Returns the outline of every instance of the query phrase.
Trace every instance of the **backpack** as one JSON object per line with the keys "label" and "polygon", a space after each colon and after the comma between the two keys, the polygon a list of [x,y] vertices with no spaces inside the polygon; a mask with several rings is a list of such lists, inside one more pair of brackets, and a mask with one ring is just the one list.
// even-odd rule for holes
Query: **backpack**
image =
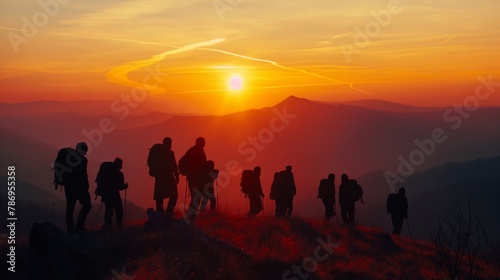
{"label": "backpack", "polygon": [[283,196],[284,192],[285,180],[285,173],[286,171],[275,172],[275,177],[272,184],[270,194],[270,199],[273,200],[279,199]]}
{"label": "backpack", "polygon": [[397,211],[397,200],[398,198],[396,194],[391,193],[391,194],[388,195],[386,204],[387,212],[391,214]]}
{"label": "backpack", "polygon": [[157,143],[152,146],[149,150],[149,152],[147,160],[147,164],[149,168],[149,175],[153,177],[155,177],[159,176],[162,172],[164,167],[163,165],[164,157],[165,159],[164,146],[161,144]]}
{"label": "backpack", "polygon": [[69,183],[70,175],[76,165],[78,165],[77,160],[79,159],[74,155],[78,155],[74,149],[67,147],[59,150],[56,158],[54,161],[54,165],[52,169],[54,172],[54,179],[53,183],[57,191],[58,186],[64,186]]}
{"label": "backpack", "polygon": [[329,194],[329,189],[331,184],[329,180],[327,179],[322,179],[320,182],[320,184],[318,190],[318,197],[324,199],[324,198],[328,198]]}
{"label": "backpack", "polygon": [[351,184],[352,182],[352,187],[353,197],[354,201],[358,201],[363,195],[363,191],[361,186],[358,184],[356,180],[350,180]]}
{"label": "backpack", "polygon": [[114,184],[117,184],[115,177],[116,175],[116,170],[115,166],[113,162],[103,162],[101,164],[95,180],[96,184],[97,182],[97,187],[95,191],[95,195],[101,196],[105,195]]}
{"label": "backpack", "polygon": [[253,178],[254,174],[253,170],[245,170],[242,172],[241,183],[240,181],[241,190],[243,194],[248,195],[251,191],[252,186],[253,182]]}
{"label": "backpack", "polygon": [[190,175],[190,165],[189,158],[186,153],[185,155],[180,158],[178,165],[179,173],[182,175],[186,176]]}

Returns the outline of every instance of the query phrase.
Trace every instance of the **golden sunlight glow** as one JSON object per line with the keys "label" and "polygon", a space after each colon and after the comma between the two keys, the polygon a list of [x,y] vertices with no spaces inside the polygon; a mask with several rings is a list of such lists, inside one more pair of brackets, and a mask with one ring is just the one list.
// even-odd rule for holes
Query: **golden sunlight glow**
{"label": "golden sunlight glow", "polygon": [[241,76],[237,75],[232,75],[229,79],[228,83],[229,87],[232,91],[236,91],[242,89],[243,85],[243,80]]}

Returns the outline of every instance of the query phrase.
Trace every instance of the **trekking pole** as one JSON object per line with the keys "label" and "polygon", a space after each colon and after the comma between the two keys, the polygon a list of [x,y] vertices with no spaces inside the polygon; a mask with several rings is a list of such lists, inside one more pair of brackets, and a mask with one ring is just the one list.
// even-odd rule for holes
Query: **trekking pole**
{"label": "trekking pole", "polygon": [[359,221],[356,209],[354,209],[355,219],[355,223],[357,227],[359,225]]}
{"label": "trekking pole", "polygon": [[127,212],[127,189],[125,189],[125,193],[124,206],[124,212],[123,223],[123,227],[126,228],[126,224]]}
{"label": "trekking pole", "polygon": [[412,239],[411,231],[410,228],[408,220],[408,218],[406,218],[407,226],[410,239]]}
{"label": "trekking pole", "polygon": [[101,210],[103,203],[102,201],[100,205],[100,206],[94,220],[92,224],[92,228],[94,227],[96,220]]}

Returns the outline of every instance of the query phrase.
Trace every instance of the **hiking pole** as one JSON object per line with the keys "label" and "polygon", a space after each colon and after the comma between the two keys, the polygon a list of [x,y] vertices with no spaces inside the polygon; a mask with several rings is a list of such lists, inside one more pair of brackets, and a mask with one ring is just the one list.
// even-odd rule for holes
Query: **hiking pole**
{"label": "hiking pole", "polygon": [[103,203],[102,201],[100,205],[100,206],[94,220],[92,224],[92,228],[94,227],[96,220],[101,210]]}
{"label": "hiking pole", "polygon": [[412,237],[409,224],[408,219],[409,218],[406,218],[407,226],[410,239],[412,239]]}
{"label": "hiking pole", "polygon": [[355,219],[355,223],[357,227],[359,225],[359,221],[356,209],[354,209]]}

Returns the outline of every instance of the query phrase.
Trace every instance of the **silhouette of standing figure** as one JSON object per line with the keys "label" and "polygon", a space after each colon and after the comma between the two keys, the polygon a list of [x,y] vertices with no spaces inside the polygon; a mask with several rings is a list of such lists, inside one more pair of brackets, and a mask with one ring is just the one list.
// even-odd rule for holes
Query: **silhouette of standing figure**
{"label": "silhouette of standing figure", "polygon": [[405,196],[405,188],[401,187],[399,190],[398,194],[394,197],[393,208],[392,212],[391,213],[392,223],[394,228],[392,234],[396,235],[400,235],[404,221],[407,217],[408,204],[407,199]]}
{"label": "silhouette of standing figure", "polygon": [[191,195],[190,210],[193,211],[197,211],[200,205],[200,203],[203,197],[203,193],[204,181],[206,177],[206,165],[207,159],[206,155],[204,151],[205,143],[205,139],[202,137],[198,137],[196,140],[195,145],[188,150],[184,156],[187,160],[188,170],[187,178],[189,190]]}
{"label": "silhouette of standing figure", "polygon": [[293,174],[292,171],[292,166],[290,165],[285,167],[287,168],[283,174],[284,176],[283,178],[284,182],[284,191],[283,204],[285,212],[285,216],[290,218],[293,210],[293,199],[296,194],[296,187]]}
{"label": "silhouette of standing figure", "polygon": [[156,210],[162,212],[163,212],[163,203],[164,199],[169,198],[169,201],[165,212],[168,214],[173,214],[178,197],[178,192],[177,185],[179,181],[179,173],[174,153],[172,150],[172,140],[169,136],[163,139],[162,147],[159,150],[160,155],[158,158],[158,165],[160,170],[155,177],[154,196],[153,198],[156,202]]}
{"label": "silhouette of standing figure", "polygon": [[210,210],[215,210],[216,208],[216,200],[215,193],[214,182],[218,177],[219,170],[215,169],[215,166],[214,161],[210,160],[206,162],[206,167],[204,183],[203,194],[200,210],[205,210],[209,200],[210,202]]}
{"label": "silhouette of standing figure", "polygon": [[354,215],[355,207],[355,201],[352,186],[347,175],[342,173],[341,178],[341,184],[339,187],[339,202],[341,210],[341,214],[344,224],[355,224],[355,219]]}
{"label": "silhouette of standing figure", "polygon": [[75,230],[73,215],[77,200],[82,206],[77,219],[76,230],[83,231],[87,231],[84,227],[87,215],[92,207],[91,202],[90,195],[88,191],[89,185],[87,169],[88,161],[85,156],[88,150],[88,146],[85,142],[81,142],[76,145],[76,151],[79,156],[78,162],[69,174],[64,188],[66,200],[66,223],[68,232],[74,232]]}
{"label": "silhouette of standing figure", "polygon": [[324,204],[325,210],[324,220],[328,221],[337,214],[334,212],[335,198],[335,175],[332,173],[328,175],[328,179],[322,179],[319,186],[318,193],[318,198],[320,198]]}
{"label": "silhouette of standing figure", "polygon": [[248,195],[250,206],[249,213],[248,211],[247,217],[251,218],[254,217],[262,211],[263,209],[262,199],[264,198],[264,194],[262,188],[260,177],[261,173],[261,166],[256,166],[253,171],[251,183],[250,188]]}
{"label": "silhouette of standing figure", "polygon": [[279,172],[275,172],[274,175],[274,179],[272,183],[270,192],[270,196],[269,196],[271,200],[275,200],[276,209],[275,210],[275,214],[277,218],[284,217],[286,209],[285,208],[283,198],[284,197],[283,192],[284,184],[283,179],[283,175],[285,171],[281,171]]}
{"label": "silhouette of standing figure", "polygon": [[104,228],[111,228],[112,222],[112,217],[115,212],[116,218],[117,227],[121,228],[123,224],[123,211],[122,202],[119,191],[127,189],[129,185],[124,180],[124,176],[121,170],[123,166],[123,160],[119,158],[115,158],[113,162],[103,162],[96,178],[100,192],[96,193],[102,197],[101,201],[105,204],[104,222],[105,220]]}

